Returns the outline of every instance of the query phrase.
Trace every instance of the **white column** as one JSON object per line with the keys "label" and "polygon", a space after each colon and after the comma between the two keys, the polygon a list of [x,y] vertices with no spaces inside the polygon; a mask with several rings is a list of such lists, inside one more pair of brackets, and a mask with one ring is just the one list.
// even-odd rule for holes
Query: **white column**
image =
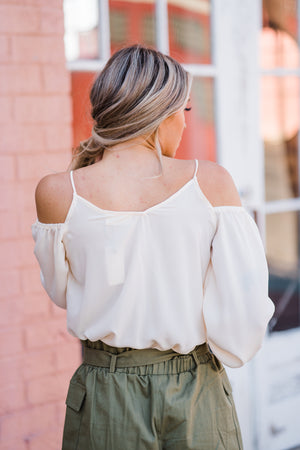
{"label": "white column", "polygon": [[[212,0],[212,38],[213,63],[216,69],[215,88],[215,99],[217,146],[217,161],[231,173],[245,205],[251,208],[261,210],[264,199],[264,166],[263,149],[260,133],[260,95],[259,38],[261,30],[261,0]],[[260,402],[258,390],[256,386],[259,381],[256,376],[261,366],[254,360],[241,369],[228,370],[229,377],[232,382],[234,395],[242,432],[245,450],[252,450],[257,449],[260,431],[256,419],[259,415]],[[264,222],[262,215],[258,214],[263,232]]]}
{"label": "white column", "polygon": [[230,171],[246,204],[255,208],[260,206],[264,198],[264,172],[262,143],[260,135],[260,128],[259,79],[260,75],[259,66],[259,38],[261,27],[261,0],[214,0],[212,14],[213,44],[213,56],[217,71],[216,86],[216,115],[217,137],[217,154],[218,162]]}

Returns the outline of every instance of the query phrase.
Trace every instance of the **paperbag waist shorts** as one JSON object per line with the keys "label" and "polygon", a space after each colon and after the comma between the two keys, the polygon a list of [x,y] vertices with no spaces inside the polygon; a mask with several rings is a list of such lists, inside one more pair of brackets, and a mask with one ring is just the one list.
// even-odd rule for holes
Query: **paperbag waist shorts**
{"label": "paperbag waist shorts", "polygon": [[137,350],[129,348],[117,348],[109,346],[100,341],[82,341],[84,353],[83,362],[78,368],[71,379],[66,401],[66,412],[62,450],[205,450],[224,449],[229,450],[242,449],[241,435],[229,381],[221,363],[209,350],[206,344],[196,347],[190,354],[179,354],[171,350],[161,351],[154,349]]}

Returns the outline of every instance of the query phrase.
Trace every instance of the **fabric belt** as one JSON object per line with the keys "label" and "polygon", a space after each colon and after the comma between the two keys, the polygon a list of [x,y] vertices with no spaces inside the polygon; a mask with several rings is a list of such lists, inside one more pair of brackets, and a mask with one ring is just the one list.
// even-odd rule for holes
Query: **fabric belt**
{"label": "fabric belt", "polygon": [[162,351],[155,349],[134,349],[117,354],[114,354],[106,351],[88,347],[84,345],[83,348],[83,363],[100,367],[109,368],[109,372],[114,372],[116,368],[123,368],[143,366],[147,365],[160,363],[177,358],[188,358],[193,357],[196,364],[206,363],[212,358],[207,344],[205,342],[204,344],[197,346],[194,350],[187,354],[183,354],[177,353],[172,350]]}

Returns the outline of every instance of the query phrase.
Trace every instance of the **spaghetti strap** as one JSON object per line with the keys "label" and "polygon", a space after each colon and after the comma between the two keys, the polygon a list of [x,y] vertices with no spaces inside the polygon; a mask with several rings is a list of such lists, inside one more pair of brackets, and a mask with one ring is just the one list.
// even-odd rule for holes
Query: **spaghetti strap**
{"label": "spaghetti strap", "polygon": [[70,171],[70,177],[73,190],[73,193],[77,194],[74,182],[73,175],[73,171]]}
{"label": "spaghetti strap", "polygon": [[195,178],[197,173],[198,167],[198,160],[197,159],[193,160],[195,161],[195,169],[193,178]]}

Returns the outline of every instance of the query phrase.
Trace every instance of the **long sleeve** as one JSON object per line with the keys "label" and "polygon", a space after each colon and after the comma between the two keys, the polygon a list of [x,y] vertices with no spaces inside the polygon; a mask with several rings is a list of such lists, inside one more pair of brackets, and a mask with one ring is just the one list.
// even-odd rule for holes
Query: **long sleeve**
{"label": "long sleeve", "polygon": [[274,305],[268,296],[268,269],[263,245],[256,224],[243,207],[217,207],[215,211],[217,218],[217,229],[212,243],[211,258],[205,281],[203,311],[207,335],[207,340],[214,354],[226,365],[233,367],[240,367],[252,358],[261,347],[268,323],[274,312]]}
{"label": "long sleeve", "polygon": [[49,296],[56,305],[62,308],[66,309],[66,291],[69,268],[68,262],[66,258],[65,249],[62,240],[64,228],[64,224],[44,224],[37,221],[32,226],[32,235],[35,242],[34,253],[39,263],[41,271],[40,274],[42,284]]}

